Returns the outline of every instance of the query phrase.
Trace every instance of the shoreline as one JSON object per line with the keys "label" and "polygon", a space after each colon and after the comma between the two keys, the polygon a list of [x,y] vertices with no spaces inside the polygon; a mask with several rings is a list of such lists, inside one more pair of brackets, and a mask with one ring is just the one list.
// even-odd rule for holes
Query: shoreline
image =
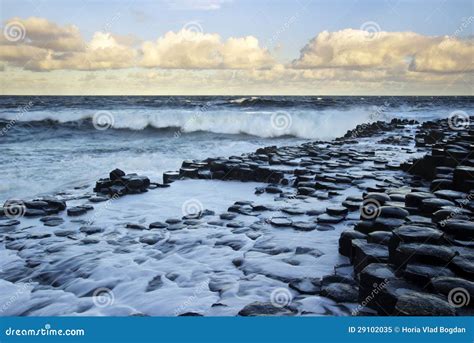
{"label": "shoreline", "polygon": [[[77,195],[70,199],[43,198],[39,200],[12,203],[26,218],[39,218],[44,225],[51,228],[64,226],[64,214],[78,219],[94,209],[95,204],[113,201],[125,195],[159,191],[182,179],[259,182],[263,185],[255,189],[256,198],[263,194],[274,197],[273,203],[261,204],[238,199],[225,213],[214,213],[197,204],[181,218],[170,218],[164,222],[127,224],[124,229],[151,233],[140,234],[139,242],[152,247],[170,243],[170,239],[163,236],[191,228],[195,230],[204,225],[232,230],[229,235],[212,243],[216,246],[238,252],[244,249],[243,256],[232,260],[233,267],[244,276],[261,275],[287,285],[280,290],[280,294],[268,294],[269,301],[252,301],[233,315],[319,315],[308,310],[314,297],[330,299],[332,307],[340,308],[340,315],[472,315],[474,254],[472,213],[473,163],[471,158],[473,135],[468,129],[451,130],[445,119],[418,125],[415,121],[399,120],[360,125],[334,141],[317,141],[296,146],[259,148],[256,152],[228,158],[211,158],[201,161],[184,161],[179,172],[165,172],[162,184],[152,182],[146,177],[114,170],[108,179],[99,180],[94,189],[96,195],[87,194]],[[334,266],[334,273],[315,277],[302,271],[328,254],[315,247],[299,246],[302,242],[292,242],[293,248],[261,242],[267,231],[286,230],[288,237],[292,234],[318,232],[338,235],[338,250],[343,262]],[[97,244],[99,240],[93,237],[107,230],[94,225],[94,217],[82,224],[78,231],[66,228],[52,232],[57,239],[82,239],[83,244]],[[8,213],[1,218],[2,239],[7,249],[20,252],[25,248],[13,232],[21,223],[21,218]],[[207,285],[209,291],[221,297],[229,290],[229,280],[211,280]],[[465,289],[471,302],[459,306],[449,298],[451,289]],[[286,275],[282,270],[265,269],[267,263],[282,266],[282,261],[290,267],[304,266]],[[178,305],[179,310],[168,315],[206,315]],[[53,235],[45,233],[25,238],[36,240],[49,239]],[[87,198],[87,203],[69,207],[68,201]],[[37,275],[31,279],[43,283],[52,283]],[[159,286],[159,282],[151,280],[148,286],[152,288]],[[217,301],[212,306],[230,306]],[[33,276],[37,264],[29,267]],[[410,162],[410,155],[419,158]],[[249,224],[249,218],[257,220]],[[278,207],[282,203],[289,206]]]}

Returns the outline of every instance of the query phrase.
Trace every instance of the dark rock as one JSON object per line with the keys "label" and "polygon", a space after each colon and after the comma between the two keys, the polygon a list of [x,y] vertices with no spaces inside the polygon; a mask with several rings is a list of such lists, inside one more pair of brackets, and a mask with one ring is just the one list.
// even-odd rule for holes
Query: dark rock
{"label": "dark rock", "polygon": [[469,280],[474,281],[474,254],[465,254],[454,257],[449,265],[452,270],[458,275]]}
{"label": "dark rock", "polygon": [[88,235],[99,233],[103,232],[104,230],[103,228],[95,226],[84,226],[80,228],[79,231]]}
{"label": "dark rock", "polygon": [[136,230],[147,230],[147,227],[146,226],[132,223],[127,223],[126,226],[126,228]]}
{"label": "dark rock", "polygon": [[110,172],[109,176],[110,180],[114,181],[116,180],[120,180],[124,175],[125,177],[125,172],[119,169],[114,169],[114,170]]}
{"label": "dark rock", "polygon": [[430,193],[424,192],[411,192],[413,193],[408,193],[405,198],[405,203],[406,207],[408,207],[421,208],[423,200],[434,197],[434,195]]}
{"label": "dark rock", "polygon": [[163,173],[163,182],[164,184],[168,184],[173,182],[179,179],[180,174],[179,173],[179,172],[172,171],[168,171]]}
{"label": "dark rock", "polygon": [[316,224],[308,222],[298,221],[292,223],[292,227],[300,231],[311,231],[317,228]]}
{"label": "dark rock", "polygon": [[327,224],[318,224],[316,228],[319,231],[323,231],[321,232],[327,231],[331,231],[335,230],[335,227],[331,225]]}
{"label": "dark rock", "polygon": [[454,307],[445,301],[438,297],[425,293],[411,291],[401,295],[396,304],[395,309],[399,315],[412,316],[452,316],[456,314]]}
{"label": "dark rock", "polygon": [[339,240],[339,252],[340,254],[348,257],[352,256],[352,240],[357,239],[364,239],[368,236],[360,232],[352,230],[347,230],[342,232],[340,237]]}
{"label": "dark rock", "polygon": [[380,212],[379,216],[383,217],[394,218],[404,219],[405,218],[409,215],[408,211],[402,208],[393,206],[381,206],[380,208]]}
{"label": "dark rock", "polygon": [[246,305],[243,309],[239,311],[238,315],[241,316],[290,316],[296,314],[296,310],[288,306],[284,307],[278,307],[269,302],[253,302],[253,303]]}
{"label": "dark rock", "polygon": [[108,198],[107,197],[99,196],[95,196],[90,198],[89,197],[89,201],[95,203],[103,202],[108,200]]}
{"label": "dark rock", "polygon": [[321,286],[319,282],[318,283],[319,280],[305,278],[305,279],[298,280],[292,281],[289,284],[289,288],[293,289],[302,294],[308,294],[312,295],[317,294],[321,291]]}
{"label": "dark rock", "polygon": [[352,240],[352,256],[351,260],[354,266],[354,271],[359,272],[365,268],[368,264],[373,263],[384,263],[388,262],[389,256],[388,249],[386,246],[378,244],[370,243],[364,240]]}
{"label": "dark rock", "polygon": [[149,281],[146,289],[145,292],[150,292],[155,290],[159,288],[163,285],[162,276],[160,275],[158,275],[153,278],[153,279]]}
{"label": "dark rock", "polygon": [[399,268],[404,266],[409,263],[418,263],[444,266],[448,264],[456,254],[453,250],[445,246],[441,246],[428,244],[410,243],[403,243],[398,246],[394,252],[390,254],[390,262],[394,264]]}
{"label": "dark rock", "polygon": [[141,236],[139,240],[142,243],[152,245],[156,244],[156,243],[164,238],[162,235],[154,234],[148,234]]}
{"label": "dark rock", "polygon": [[429,198],[424,200],[423,199],[421,208],[424,213],[431,214],[437,211],[443,207],[446,206],[452,206],[456,205],[452,202],[448,200],[437,198]]}
{"label": "dark rock", "polygon": [[437,244],[441,244],[443,241],[443,232],[439,230],[427,227],[411,225],[405,225],[393,230],[392,238],[389,243],[389,249],[392,254],[396,248],[401,243],[418,243]]}
{"label": "dark rock", "polygon": [[389,242],[392,236],[392,232],[382,231],[375,231],[368,234],[367,240],[369,243],[373,243],[385,245],[389,246]]}
{"label": "dark rock", "polygon": [[169,225],[165,223],[161,222],[154,222],[149,224],[149,229],[164,229],[168,227]]}
{"label": "dark rock", "polygon": [[4,227],[8,227],[15,226],[21,223],[17,220],[15,219],[11,219],[13,220],[1,221],[0,222],[0,228]]}
{"label": "dark rock", "polygon": [[470,306],[474,306],[474,282],[455,277],[445,276],[439,276],[431,279],[431,285],[434,291],[435,292],[443,295],[448,296],[448,301],[453,305],[457,307]]}
{"label": "dark rock", "polygon": [[275,226],[280,227],[287,227],[292,225],[292,221],[286,217],[274,217],[270,219],[270,223]]}
{"label": "dark rock", "polygon": [[325,296],[338,302],[343,302],[356,303],[358,299],[358,292],[357,288],[353,285],[348,284],[344,283],[331,283],[322,287],[321,291],[321,295]]}
{"label": "dark rock", "polygon": [[444,222],[442,226],[442,230],[448,234],[453,236],[458,239],[463,240],[470,241],[474,240],[474,222],[462,220],[451,219]]}
{"label": "dark rock", "polygon": [[339,207],[333,206],[335,207],[328,207],[326,210],[327,214],[334,216],[343,216],[347,215],[348,211],[349,210],[345,207]]}
{"label": "dark rock", "polygon": [[442,266],[435,266],[420,264],[408,264],[403,272],[403,277],[407,280],[424,288],[428,285],[431,279],[437,276],[454,276],[454,273],[446,267]]}
{"label": "dark rock", "polygon": [[325,214],[320,215],[317,217],[317,221],[318,223],[322,223],[335,224],[340,222],[344,220],[344,217],[342,216],[333,216],[325,213]]}
{"label": "dark rock", "polygon": [[67,210],[67,215],[70,216],[79,216],[85,214],[87,211],[88,210],[82,207],[72,207]]}

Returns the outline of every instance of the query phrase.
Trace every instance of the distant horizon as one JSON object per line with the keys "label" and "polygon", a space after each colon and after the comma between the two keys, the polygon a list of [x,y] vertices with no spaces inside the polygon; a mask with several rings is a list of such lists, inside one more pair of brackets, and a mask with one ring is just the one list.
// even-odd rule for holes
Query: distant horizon
{"label": "distant horizon", "polygon": [[95,95],[89,94],[0,94],[0,97],[78,97],[82,96],[87,97],[474,97],[474,94],[404,94],[406,95],[398,94],[377,95],[373,94],[368,95],[360,94],[309,94],[305,95],[287,94],[225,94],[153,94],[93,94]]}

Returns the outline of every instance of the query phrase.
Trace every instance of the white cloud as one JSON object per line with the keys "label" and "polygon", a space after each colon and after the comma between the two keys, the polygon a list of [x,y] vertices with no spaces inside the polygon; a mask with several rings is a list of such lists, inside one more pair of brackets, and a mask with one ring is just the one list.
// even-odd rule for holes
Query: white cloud
{"label": "white cloud", "polygon": [[218,34],[210,34],[183,29],[178,32],[169,32],[154,42],[148,41],[142,44],[143,58],[140,64],[145,67],[155,67],[175,69],[237,69],[260,68],[268,67],[273,64],[273,60],[267,50],[260,47],[258,41],[255,37],[251,36],[240,38],[230,38],[224,42]]}
{"label": "white cloud", "polygon": [[470,71],[474,71],[473,57],[474,53],[474,40],[470,39],[463,40],[458,38],[445,36],[441,37],[426,36],[411,32],[379,32],[373,35],[368,35],[366,31],[360,30],[347,29],[342,31],[332,32],[322,31],[302,49],[300,57],[293,62],[293,67],[304,69],[327,68],[362,69],[384,69],[396,72],[409,70],[420,72],[437,72],[448,73]]}

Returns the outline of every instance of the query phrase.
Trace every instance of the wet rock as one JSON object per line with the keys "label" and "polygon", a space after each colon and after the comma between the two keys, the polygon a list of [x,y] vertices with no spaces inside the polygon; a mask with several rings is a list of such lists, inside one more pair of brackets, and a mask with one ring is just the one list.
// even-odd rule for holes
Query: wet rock
{"label": "wet rock", "polygon": [[220,240],[215,243],[215,246],[227,246],[236,251],[240,250],[245,246],[246,242],[238,239],[222,239],[224,240]]}
{"label": "wet rock", "polygon": [[444,266],[448,264],[456,254],[453,250],[445,246],[441,246],[429,244],[409,243],[403,243],[398,246],[393,253],[390,254],[390,262],[397,266],[397,268],[403,267],[409,263],[418,263]]}
{"label": "wet rock", "polygon": [[268,185],[265,189],[266,192],[272,194],[281,193],[283,192],[279,187],[275,186]]}
{"label": "wet rock", "polygon": [[[60,225],[64,223],[64,221],[62,218],[58,217],[50,217],[49,219],[44,221],[42,220],[45,226],[51,227],[55,227]],[[42,219],[44,219],[43,217]]]}
{"label": "wet rock", "polygon": [[379,193],[371,192],[373,193],[368,193],[364,198],[365,201],[373,200],[379,204],[382,205],[386,202],[391,200],[388,194],[383,193]]}
{"label": "wet rock", "polygon": [[311,295],[318,294],[321,290],[321,285],[319,280],[315,279],[310,279],[306,278],[304,279],[292,281],[289,284],[289,288],[293,289],[301,294],[307,294]]}
{"label": "wet rock", "polygon": [[425,199],[433,198],[435,196],[431,193],[423,192],[411,192],[413,193],[408,193],[405,198],[405,203],[406,207],[421,208],[422,204]]}
{"label": "wet rock", "polygon": [[75,235],[77,232],[74,230],[66,229],[64,230],[60,230],[54,231],[54,235],[58,237],[65,237]]}
{"label": "wet rock", "polygon": [[147,234],[142,236],[141,236],[139,240],[142,243],[150,245],[154,245],[155,244],[159,241],[163,239],[163,236],[158,234]]}
{"label": "wet rock", "polygon": [[169,184],[179,179],[179,172],[172,171],[168,171],[163,173],[163,183],[165,184]]}
{"label": "wet rock", "polygon": [[451,270],[446,267],[442,266],[436,266],[421,264],[408,264],[403,272],[403,277],[407,280],[416,284],[423,288],[427,286],[432,278],[439,276],[454,276],[454,274]]}
{"label": "wet rock", "polygon": [[143,225],[131,223],[127,223],[126,226],[126,228],[136,230],[147,230],[147,227]]}
{"label": "wet rock", "polygon": [[81,207],[77,206],[79,207],[74,207],[67,209],[67,215],[70,216],[77,216],[84,215],[87,211],[87,209],[83,207]]}
{"label": "wet rock", "polygon": [[322,287],[321,291],[321,295],[325,296],[338,302],[343,302],[356,303],[358,299],[358,289],[353,285],[348,284],[344,283],[331,283]]}
{"label": "wet rock", "polygon": [[384,263],[388,262],[389,256],[388,249],[386,246],[378,244],[370,243],[364,240],[352,240],[352,253],[351,260],[354,266],[354,271],[359,272],[365,268],[368,264],[373,263]]}
{"label": "wet rock", "polygon": [[47,214],[44,210],[41,209],[27,208],[24,214],[25,217],[34,217],[43,216]]}
{"label": "wet rock", "polygon": [[463,220],[450,219],[444,222],[442,226],[442,230],[448,234],[453,236],[458,239],[468,241],[474,240],[474,222]]}
{"label": "wet rock", "polygon": [[313,223],[309,222],[297,221],[292,223],[292,227],[297,230],[302,231],[311,231],[315,229],[316,229],[317,225]]}
{"label": "wet rock", "polygon": [[280,227],[287,227],[292,225],[292,221],[286,217],[274,217],[270,219],[270,223],[275,226]]}
{"label": "wet rock", "polygon": [[316,228],[319,231],[323,231],[321,232],[327,231],[331,231],[335,230],[335,227],[331,225],[327,224],[318,224]]}
{"label": "wet rock", "polygon": [[445,301],[438,297],[430,294],[412,291],[404,294],[399,298],[396,304],[395,309],[399,315],[412,316],[454,316],[456,313],[454,307]]}
{"label": "wet rock", "polygon": [[109,177],[111,181],[120,180],[124,175],[125,177],[125,172],[117,168],[115,169],[109,173]]}
{"label": "wet rock", "polygon": [[474,254],[464,254],[462,255],[456,256],[451,260],[450,267],[458,276],[465,278],[469,280],[474,281]]}
{"label": "wet rock", "polygon": [[51,234],[47,233],[31,233],[33,234],[28,234],[27,237],[29,239],[41,239],[51,237]]}
{"label": "wet rock", "polygon": [[274,306],[271,302],[254,302],[247,305],[241,310],[238,313],[239,316],[290,316],[296,314],[297,311],[291,307],[288,306],[284,307],[278,307]]}
{"label": "wet rock", "polygon": [[381,217],[396,218],[402,219],[406,218],[409,214],[410,213],[406,210],[402,208],[393,206],[381,206],[380,208],[380,212],[379,216]]}
{"label": "wet rock", "polygon": [[262,236],[263,235],[257,232],[249,232],[245,234],[247,235],[246,236],[252,240],[255,240]]}
{"label": "wet rock", "polygon": [[285,207],[287,208],[282,208],[281,211],[288,214],[293,215],[300,215],[305,214],[306,211],[298,208],[290,207]]}
{"label": "wet rock", "polygon": [[238,221],[231,221],[227,223],[226,226],[232,228],[241,228],[245,227],[245,223]]}
{"label": "wet rock", "polygon": [[367,237],[367,241],[370,243],[373,243],[385,245],[389,246],[389,242],[393,234],[391,232],[383,231],[376,231],[369,233]]}
{"label": "wet rock", "polygon": [[437,198],[429,198],[422,201],[422,206],[421,208],[424,213],[431,214],[446,206],[452,206],[456,205],[452,202],[448,200]]}
{"label": "wet rock", "polygon": [[89,201],[95,203],[103,202],[109,200],[107,197],[101,196],[94,196],[90,198],[89,197]]}
{"label": "wet rock", "polygon": [[161,222],[157,221],[159,222],[154,222],[149,224],[149,229],[164,229],[168,228],[169,225],[166,223]]}
{"label": "wet rock", "polygon": [[298,255],[307,254],[317,258],[323,255],[324,255],[324,253],[317,249],[308,247],[302,247],[300,246],[295,249],[295,255]]}
{"label": "wet rock", "polygon": [[389,243],[389,248],[391,253],[393,253],[397,246],[401,243],[418,243],[437,244],[441,244],[443,241],[443,232],[439,230],[427,227],[411,225],[405,225],[393,230],[392,238]]}
{"label": "wet rock", "polygon": [[101,241],[99,239],[86,237],[87,238],[85,238],[81,240],[81,244],[86,245],[97,244]]}
{"label": "wet rock", "polygon": [[433,278],[430,280],[432,288],[435,292],[447,296],[451,294],[450,298],[452,303],[457,306],[469,306],[474,307],[474,282],[469,281],[461,278],[449,276],[439,276]]}
{"label": "wet rock", "polygon": [[332,216],[344,216],[348,214],[348,210],[346,207],[332,206],[334,207],[329,207],[326,209],[326,213]]}
{"label": "wet rock", "polygon": [[232,264],[236,267],[238,268],[238,267],[242,266],[242,265],[244,261],[244,259],[242,258],[236,258],[232,260]]}
{"label": "wet rock", "polygon": [[456,167],[453,173],[453,182],[456,189],[460,191],[465,191],[472,190],[474,185],[474,176],[473,178],[474,172],[474,167],[472,166],[463,166],[461,165]]}
{"label": "wet rock", "polygon": [[163,284],[162,277],[161,275],[158,275],[153,278],[153,279],[149,281],[146,289],[145,292],[150,292],[160,288]]}
{"label": "wet rock", "polygon": [[103,228],[96,226],[84,226],[80,228],[79,231],[88,235],[99,233],[103,232],[104,230]]}
{"label": "wet rock", "polygon": [[319,215],[317,218],[317,222],[320,223],[336,224],[344,220],[344,217],[342,216],[333,216],[326,213],[325,214]]}
{"label": "wet rock", "polygon": [[378,309],[383,306],[383,301],[382,292],[387,286],[391,282],[397,279],[395,275],[395,270],[389,265],[381,263],[371,263],[364,268],[359,274],[359,294],[358,299],[361,304],[374,309]]}
{"label": "wet rock", "polygon": [[355,239],[364,239],[368,236],[360,232],[352,230],[347,230],[342,232],[340,237],[339,240],[339,252],[340,254],[348,257],[352,256],[352,241]]}
{"label": "wet rock", "polygon": [[177,218],[169,218],[165,220],[165,223],[172,225],[181,223],[182,221],[181,219]]}
{"label": "wet rock", "polygon": [[14,219],[10,219],[12,220],[0,221],[0,228],[5,227],[10,227],[15,226],[21,223],[19,222],[21,221]]}
{"label": "wet rock", "polygon": [[314,188],[304,187],[298,187],[297,192],[302,195],[310,195],[314,193],[315,191],[315,189]]}

